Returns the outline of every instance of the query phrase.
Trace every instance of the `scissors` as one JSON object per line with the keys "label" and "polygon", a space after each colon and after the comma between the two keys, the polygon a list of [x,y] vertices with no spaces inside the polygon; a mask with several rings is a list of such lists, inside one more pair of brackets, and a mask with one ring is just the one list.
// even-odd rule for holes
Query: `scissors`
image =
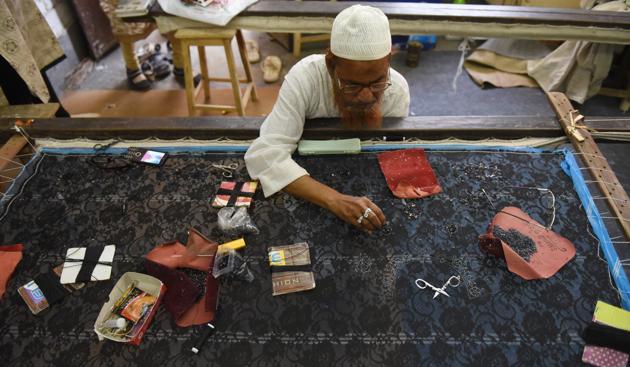
{"label": "scissors", "polygon": [[214,168],[221,170],[222,172],[223,177],[228,178],[232,178],[233,176],[233,171],[238,169],[238,165],[237,163],[233,163],[228,165],[216,164],[215,164],[210,165]]}
{"label": "scissors", "polygon": [[[434,286],[423,279],[418,279],[414,282],[418,288],[423,289],[430,288],[435,291],[433,298],[434,300],[440,293],[450,298],[450,296],[445,290],[448,286],[455,287],[460,285],[460,276],[451,276],[444,285],[440,289]],[[456,283],[453,281],[456,280]]]}

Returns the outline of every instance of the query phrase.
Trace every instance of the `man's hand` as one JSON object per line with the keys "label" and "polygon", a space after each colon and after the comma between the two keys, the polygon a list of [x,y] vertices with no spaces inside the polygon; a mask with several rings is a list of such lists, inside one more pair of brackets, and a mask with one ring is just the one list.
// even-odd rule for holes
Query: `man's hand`
{"label": "man's hand", "polygon": [[[338,198],[330,203],[329,210],[341,219],[357,227],[368,231],[369,232],[380,229],[384,225],[386,220],[384,215],[380,208],[369,199],[366,197],[358,197],[340,194]],[[371,211],[367,211],[368,207]],[[365,215],[367,212],[367,218]]]}
{"label": "man's hand", "polygon": [[[356,227],[370,232],[382,228],[386,221],[384,214],[379,207],[366,197],[358,197],[341,194],[328,186],[321,183],[308,176],[302,176],[285,187],[284,191],[293,196],[303,199],[327,209],[344,221]],[[371,212],[366,210],[371,208]]]}

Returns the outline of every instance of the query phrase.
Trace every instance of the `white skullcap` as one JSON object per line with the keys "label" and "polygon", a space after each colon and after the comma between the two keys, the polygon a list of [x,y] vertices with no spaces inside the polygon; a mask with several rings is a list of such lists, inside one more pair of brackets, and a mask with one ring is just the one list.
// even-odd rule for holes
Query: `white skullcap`
{"label": "white skullcap", "polygon": [[381,10],[370,6],[358,5],[354,5],[345,9],[338,14],[333,22],[330,45],[331,52],[335,55],[342,58],[361,61],[370,60],[378,60],[390,54],[391,50],[391,37],[388,19]]}

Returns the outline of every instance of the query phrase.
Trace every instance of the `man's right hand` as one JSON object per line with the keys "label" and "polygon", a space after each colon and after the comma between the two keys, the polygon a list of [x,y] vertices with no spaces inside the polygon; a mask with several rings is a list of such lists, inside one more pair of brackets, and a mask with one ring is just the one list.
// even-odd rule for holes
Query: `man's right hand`
{"label": "man's right hand", "polygon": [[[386,219],[383,213],[379,207],[366,197],[359,197],[341,194],[328,186],[321,183],[308,176],[302,176],[285,187],[284,191],[291,195],[308,201],[327,209],[344,221],[356,227],[370,232],[380,229],[385,224]],[[371,208],[371,212],[366,210]],[[367,217],[364,217],[367,212]]]}
{"label": "man's right hand", "polygon": [[[371,232],[380,229],[385,225],[386,219],[383,213],[379,207],[366,197],[360,197],[338,194],[338,197],[329,202],[328,209],[342,220],[359,228]],[[365,218],[366,211],[368,215]],[[371,211],[367,211],[368,207]]]}

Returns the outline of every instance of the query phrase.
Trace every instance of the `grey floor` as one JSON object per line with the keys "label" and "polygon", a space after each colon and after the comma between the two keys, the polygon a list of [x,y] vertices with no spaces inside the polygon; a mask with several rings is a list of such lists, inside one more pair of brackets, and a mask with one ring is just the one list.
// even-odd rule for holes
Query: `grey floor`
{"label": "grey floor", "polygon": [[[437,49],[421,52],[419,67],[411,68],[405,65],[405,51],[396,54],[393,59],[393,67],[405,76],[409,84],[412,95],[410,113],[414,115],[436,116],[455,115],[461,116],[520,115],[553,116],[552,111],[543,92],[539,89],[527,88],[516,88],[504,89],[496,88],[482,89],[473,82],[464,70],[457,80],[457,91],[453,89],[452,84],[461,54],[456,49],[458,41],[440,38]],[[121,53],[119,47],[99,61],[84,63],[83,69],[71,76],[57,82],[56,90],[61,96],[71,90],[110,89],[128,89]],[[297,59],[277,40],[265,33],[244,31],[245,39],[256,39],[260,47],[261,59],[269,55],[277,55],[283,60],[283,73],[287,72]],[[618,108],[619,100],[615,98],[598,96],[589,100],[583,106],[577,106],[585,116],[615,116],[624,115]],[[228,75],[223,48],[211,47],[207,49],[210,72],[215,75]],[[155,89],[177,89],[182,88],[172,75],[153,84]],[[322,52],[327,45],[321,44],[305,44],[303,55]],[[252,64],[254,78],[260,87],[266,85],[262,77],[261,63]],[[166,42],[159,33],[155,32],[149,37],[148,42]],[[278,39],[286,41],[286,35],[279,35]],[[198,64],[193,52],[194,64]],[[238,62],[238,66],[242,73],[242,66]],[[223,87],[230,87],[227,83]]]}

